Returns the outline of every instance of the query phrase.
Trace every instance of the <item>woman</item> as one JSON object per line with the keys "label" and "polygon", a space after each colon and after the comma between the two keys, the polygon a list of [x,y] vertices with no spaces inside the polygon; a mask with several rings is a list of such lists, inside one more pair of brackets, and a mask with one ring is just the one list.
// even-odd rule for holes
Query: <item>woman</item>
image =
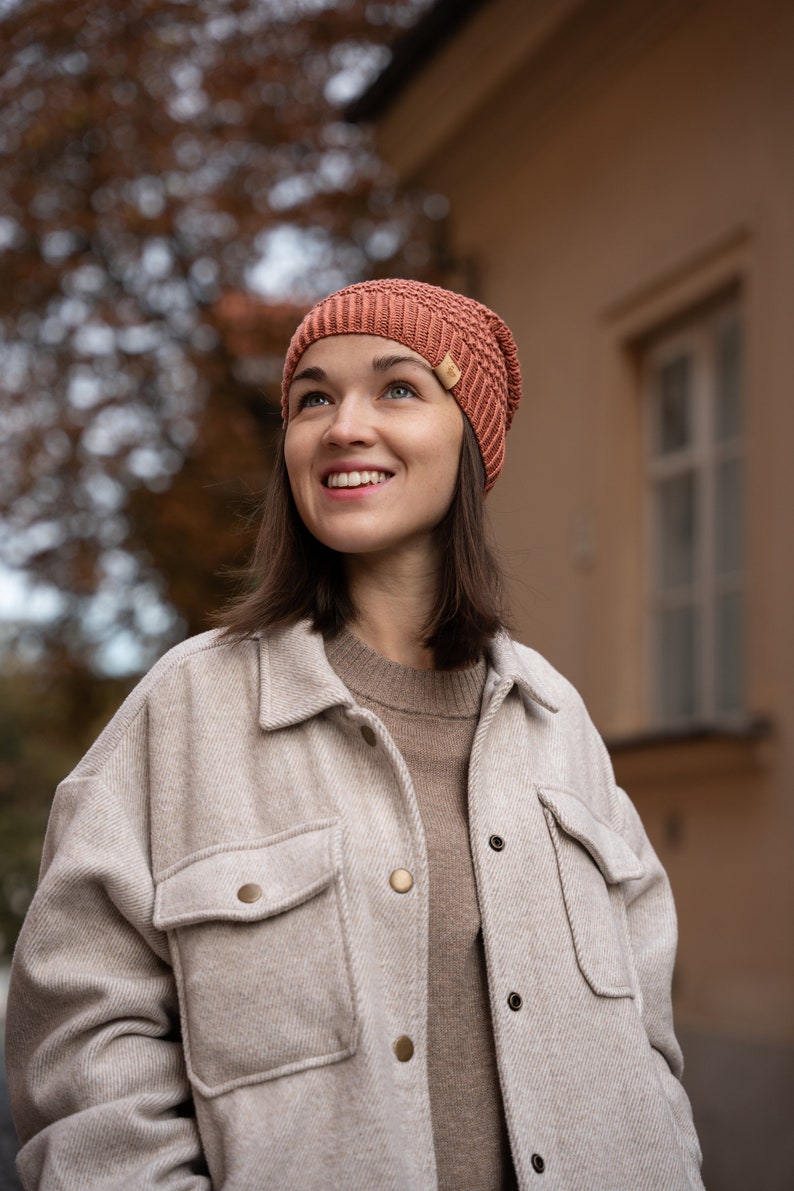
{"label": "woman", "polygon": [[285,429],[256,558],[257,587],[233,609],[225,630],[198,637],[170,652],[141,684],[56,797],[37,893],[16,955],[9,1015],[10,1087],[23,1146],[18,1163],[27,1188],[228,1188],[488,1189],[513,1186],[598,1191],[699,1188],[699,1155],[669,1010],[676,923],[669,887],[631,804],[615,785],[606,752],[575,692],[541,657],[512,641],[501,626],[496,568],[483,539],[483,502],[502,466],[505,436],[521,393],[513,336],[497,316],[469,298],[415,282],[375,280],[333,294],[311,310],[292,338],[282,379]]}

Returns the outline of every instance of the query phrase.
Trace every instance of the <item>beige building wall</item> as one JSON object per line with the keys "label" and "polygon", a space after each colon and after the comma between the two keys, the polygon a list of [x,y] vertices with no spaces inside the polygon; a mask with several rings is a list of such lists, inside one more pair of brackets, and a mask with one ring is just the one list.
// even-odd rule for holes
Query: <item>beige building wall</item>
{"label": "beige building wall", "polygon": [[[516,333],[525,379],[525,401],[510,432],[506,470],[490,499],[491,515],[510,571],[516,634],[545,654],[580,687],[670,874],[681,915],[675,1013],[688,1060],[687,1078],[704,1144],[709,1191],[794,1187],[794,929],[794,548],[794,5],[788,0],[600,0],[596,3],[490,0],[441,47],[377,120],[381,148],[401,176],[449,196],[455,279],[502,314]],[[642,358],[655,332],[728,294],[738,302],[744,328],[746,625],[744,715],[727,729],[661,738],[653,730],[647,604],[648,534]]]}

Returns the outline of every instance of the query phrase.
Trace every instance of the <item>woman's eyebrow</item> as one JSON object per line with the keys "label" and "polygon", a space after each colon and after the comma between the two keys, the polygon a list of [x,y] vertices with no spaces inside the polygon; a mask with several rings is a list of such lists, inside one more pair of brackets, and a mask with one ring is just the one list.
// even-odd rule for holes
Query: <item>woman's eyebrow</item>
{"label": "woman's eyebrow", "polygon": [[419,366],[432,373],[433,371],[429,364],[421,358],[411,355],[400,355],[399,354],[374,358],[372,362],[373,371],[386,371],[397,365],[407,363]]}
{"label": "woman's eyebrow", "polygon": [[327,379],[327,374],[323,369],[317,366],[311,366],[304,369],[299,373],[295,374],[290,382],[290,387],[299,380],[309,380],[317,382],[323,381]]}

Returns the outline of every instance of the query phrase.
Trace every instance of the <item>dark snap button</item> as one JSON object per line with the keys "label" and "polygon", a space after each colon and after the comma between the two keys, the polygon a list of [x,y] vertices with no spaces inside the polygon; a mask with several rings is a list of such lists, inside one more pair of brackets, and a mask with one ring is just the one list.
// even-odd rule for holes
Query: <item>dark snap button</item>
{"label": "dark snap button", "polygon": [[410,1061],[414,1053],[414,1045],[410,1037],[406,1036],[400,1036],[393,1042],[393,1049],[397,1059],[401,1062],[406,1062]]}
{"label": "dark snap button", "polygon": [[542,1173],[545,1168],[545,1160],[538,1154],[536,1153],[531,1156],[531,1164],[535,1172]]}
{"label": "dark snap button", "polygon": [[361,734],[365,742],[370,746],[374,747],[377,743],[377,737],[375,732],[371,726],[367,724],[361,725]]}
{"label": "dark snap button", "polygon": [[514,1011],[517,1011],[521,1009],[523,1003],[522,998],[518,992],[511,992],[508,996],[507,1000],[509,1008]]}
{"label": "dark snap button", "polygon": [[498,852],[504,849],[505,845],[504,838],[497,834],[494,834],[489,837],[489,844],[492,849]]}

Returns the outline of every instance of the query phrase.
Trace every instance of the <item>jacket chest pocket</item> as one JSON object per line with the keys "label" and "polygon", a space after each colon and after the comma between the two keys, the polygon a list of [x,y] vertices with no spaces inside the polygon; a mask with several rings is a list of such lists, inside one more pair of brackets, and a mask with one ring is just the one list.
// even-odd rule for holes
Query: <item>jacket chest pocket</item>
{"label": "jacket chest pocket", "polygon": [[628,940],[622,882],[643,877],[644,870],[638,858],[619,833],[595,817],[582,801],[569,791],[546,787],[538,790],[556,856],[562,890],[578,966],[593,992],[604,997],[634,996],[633,965]]}
{"label": "jacket chest pocket", "polygon": [[350,963],[349,934],[341,861],[341,827],[333,821],[305,825],[255,844],[228,845],[200,853],[165,873],[158,881],[153,925],[169,932],[182,1019],[183,1041],[189,1075],[199,1090],[210,1097],[239,1086],[342,1060],[356,1049],[356,1018]]}

